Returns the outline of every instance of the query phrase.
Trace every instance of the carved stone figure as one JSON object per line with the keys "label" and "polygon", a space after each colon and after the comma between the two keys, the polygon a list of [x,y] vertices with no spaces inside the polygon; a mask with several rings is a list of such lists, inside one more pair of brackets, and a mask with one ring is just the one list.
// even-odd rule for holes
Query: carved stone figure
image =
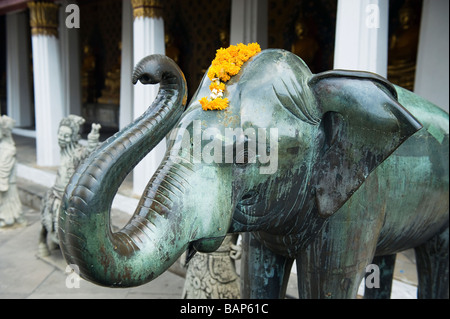
{"label": "carved stone figure", "polygon": [[0,228],[10,226],[27,224],[22,212],[22,207],[16,183],[16,148],[12,136],[12,129],[14,126],[14,120],[6,115],[2,115],[0,118]]}
{"label": "carved stone figure", "polygon": [[222,244],[215,252],[209,253],[196,253],[190,260],[187,269],[185,282],[182,297],[188,299],[238,299],[240,296],[240,288],[239,277],[236,272],[235,264],[235,260],[240,258],[240,247],[236,245],[238,234],[232,234],[226,236]]}
{"label": "carved stone figure", "polygon": [[[66,262],[78,264],[83,278],[104,286],[121,287],[141,285],[154,279],[165,271],[189,248],[202,252],[214,252],[229,233],[244,232],[241,289],[243,298],[281,298],[285,296],[286,286],[292,264],[296,259],[300,298],[355,298],[366,267],[375,257],[391,255],[413,247],[418,255],[419,298],[448,298],[449,116],[443,110],[411,92],[389,83],[386,79],[371,73],[339,70],[313,74],[298,56],[284,50],[270,49],[256,54],[243,64],[222,88],[225,110],[204,111],[200,102],[210,96],[212,80],[205,76],[186,110],[186,85],[182,72],[173,61],[162,55],[145,57],[135,68],[132,81],[147,84],[160,83],[159,93],[153,104],[144,114],[99,147],[78,167],[64,193],[59,222],[61,246]],[[168,133],[171,137],[165,157],[144,192],[132,218],[119,232],[111,232],[110,209],[115,194],[128,173]]]}
{"label": "carved stone figure", "polygon": [[[60,121],[58,132],[58,141],[60,148],[60,164],[54,185],[46,193],[42,201],[41,210],[41,219],[42,227],[39,239],[38,256],[49,256],[50,250],[59,244],[58,233],[58,217],[62,196],[65,188],[80,162],[94,150],[99,143],[99,134],[100,124],[92,124],[92,129],[88,136],[88,142],[86,147],[79,143],[80,137],[80,130],[85,121],[82,117],[75,115],[70,115]],[[47,243],[47,237],[49,237],[49,243]]]}

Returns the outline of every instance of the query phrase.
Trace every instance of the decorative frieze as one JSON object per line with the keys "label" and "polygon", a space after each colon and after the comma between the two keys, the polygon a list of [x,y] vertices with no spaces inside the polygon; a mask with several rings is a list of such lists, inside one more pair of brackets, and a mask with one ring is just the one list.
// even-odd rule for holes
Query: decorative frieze
{"label": "decorative frieze", "polygon": [[135,19],[140,17],[161,18],[162,18],[163,14],[163,7],[160,1],[161,0],[131,0],[132,5],[133,9],[133,15]]}
{"label": "decorative frieze", "polygon": [[30,23],[32,35],[42,35],[53,36],[58,37],[58,11],[59,5],[55,3],[51,2],[38,2],[34,1],[32,2],[28,2],[28,7],[30,11]]}

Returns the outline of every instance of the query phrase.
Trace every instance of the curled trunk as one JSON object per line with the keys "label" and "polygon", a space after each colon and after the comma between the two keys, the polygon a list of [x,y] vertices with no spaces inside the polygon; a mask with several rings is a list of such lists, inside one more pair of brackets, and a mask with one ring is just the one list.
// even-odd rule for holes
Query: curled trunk
{"label": "curled trunk", "polygon": [[[103,143],[80,165],[67,186],[63,197],[59,219],[59,235],[62,252],[68,264],[75,264],[79,267],[81,276],[88,280],[107,286],[135,286],[151,280],[165,270],[179,256],[161,250],[158,245],[169,238],[160,239],[168,234],[159,234],[155,227],[164,228],[168,220],[160,217],[176,203],[176,199],[165,197],[148,188],[140,202],[132,219],[120,232],[112,233],[110,225],[110,210],[113,199],[119,187],[125,178],[141,159],[155,147],[177,122],[183,112],[187,94],[186,83],[182,72],[173,61],[163,55],[152,55],[139,62],[133,73],[133,83],[140,81],[144,84],[153,84],[160,83],[160,89],[154,102],[143,115]],[[166,172],[163,165],[150,183],[160,184]],[[154,209],[157,204],[161,207]]]}

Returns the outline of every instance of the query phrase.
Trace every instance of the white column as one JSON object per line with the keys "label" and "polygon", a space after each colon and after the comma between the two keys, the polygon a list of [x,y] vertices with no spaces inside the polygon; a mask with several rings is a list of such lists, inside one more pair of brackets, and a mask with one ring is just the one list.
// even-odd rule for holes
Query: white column
{"label": "white column", "polygon": [[81,86],[80,63],[80,55],[78,54],[79,46],[79,29],[72,26],[68,27],[65,23],[66,18],[71,13],[66,12],[66,7],[71,4],[77,4],[77,1],[73,0],[62,0],[60,9],[59,18],[62,27],[59,28],[59,34],[61,50],[61,63],[62,97],[63,105],[66,114],[74,114],[81,115]]}
{"label": "white column", "polygon": [[59,147],[57,143],[57,132],[60,120],[64,117],[64,109],[61,92],[62,88],[61,83],[60,45],[57,37],[58,15],[58,5],[52,2],[29,2],[28,5],[30,9],[30,23],[32,31],[33,70],[34,82],[36,133],[37,165],[41,166],[56,166],[59,162]]}
{"label": "white column", "polygon": [[343,69],[367,71],[376,73],[384,77],[387,76],[388,31],[388,0],[338,0],[335,41],[334,64],[334,69]]}
{"label": "white column", "polygon": [[268,0],[232,0],[231,11],[231,21],[230,40],[230,44],[235,45],[239,43],[247,44],[253,42],[258,42],[263,50],[268,47]]}
{"label": "white column", "polygon": [[121,53],[121,68],[120,91],[119,128],[122,129],[133,120],[133,85],[131,81],[132,77],[132,71],[134,66],[133,61],[133,18],[132,9],[130,1],[122,1],[122,33],[121,40],[122,44]]}
{"label": "white column", "polygon": [[420,32],[419,37],[418,53],[414,88],[414,92],[439,106],[449,112],[449,13],[449,0],[424,0],[423,3]]}
{"label": "white column", "polygon": [[[134,20],[133,25],[133,60],[135,65],[143,58],[151,54],[165,54],[164,31],[164,24],[162,16],[162,8],[157,0],[132,0]],[[133,170],[133,192],[140,195],[158,167],[162,160],[166,150],[166,142],[164,138]],[[134,86],[133,117],[138,118],[152,103],[156,96],[158,91],[159,85],[144,85],[139,82]]]}
{"label": "white column", "polygon": [[6,31],[7,75],[7,112],[8,116],[14,119],[16,127],[26,127],[33,125],[32,102],[32,96],[30,76],[30,71],[29,42],[29,36],[27,31],[28,23],[26,12],[21,12],[6,15]]}

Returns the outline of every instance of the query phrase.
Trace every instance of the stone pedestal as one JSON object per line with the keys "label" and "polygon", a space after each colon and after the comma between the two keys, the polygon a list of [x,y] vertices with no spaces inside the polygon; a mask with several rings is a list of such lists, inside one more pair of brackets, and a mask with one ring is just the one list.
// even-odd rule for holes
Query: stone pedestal
{"label": "stone pedestal", "polygon": [[225,239],[221,246],[214,253],[196,253],[189,262],[186,274],[186,277],[182,297],[186,299],[240,299],[240,279],[236,272],[235,260],[240,258],[241,251],[239,246],[236,246],[237,234],[229,234]]}

